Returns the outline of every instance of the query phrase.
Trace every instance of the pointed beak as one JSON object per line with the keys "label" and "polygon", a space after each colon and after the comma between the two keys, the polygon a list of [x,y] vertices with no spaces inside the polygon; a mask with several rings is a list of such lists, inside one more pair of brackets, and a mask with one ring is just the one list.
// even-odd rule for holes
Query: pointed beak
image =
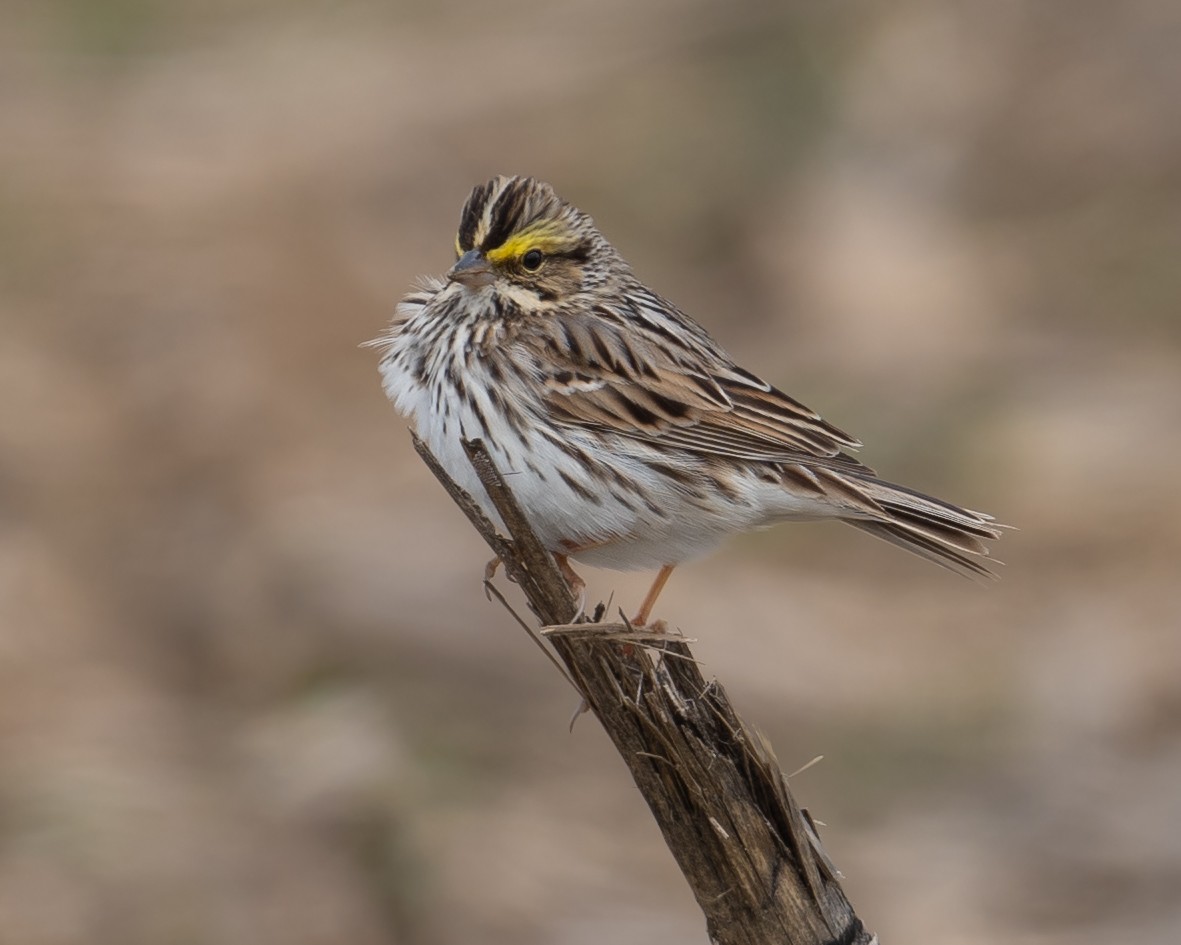
{"label": "pointed beak", "polygon": [[494,280],[494,274],[488,260],[479,252],[473,249],[467,252],[459,259],[448,273],[447,277],[450,281],[459,282],[468,288],[474,289],[491,284]]}

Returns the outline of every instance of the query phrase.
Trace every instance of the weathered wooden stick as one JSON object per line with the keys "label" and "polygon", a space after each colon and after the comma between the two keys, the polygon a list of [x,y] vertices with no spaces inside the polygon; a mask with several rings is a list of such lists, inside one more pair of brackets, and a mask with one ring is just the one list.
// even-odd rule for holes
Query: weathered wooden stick
{"label": "weathered wooden stick", "polygon": [[489,454],[479,441],[464,442],[464,448],[511,538],[502,537],[472,498],[452,481],[422,442],[415,439],[415,448],[520,586],[543,627],[541,631],[620,752],[705,915],[710,939],[719,945],[877,945],[848,902],[808,814],[798,806],[771,751],[761,737],[744,726],[717,680],[705,680],[684,638],[619,623],[592,622],[578,615],[575,601],[549,553],[541,545]]}

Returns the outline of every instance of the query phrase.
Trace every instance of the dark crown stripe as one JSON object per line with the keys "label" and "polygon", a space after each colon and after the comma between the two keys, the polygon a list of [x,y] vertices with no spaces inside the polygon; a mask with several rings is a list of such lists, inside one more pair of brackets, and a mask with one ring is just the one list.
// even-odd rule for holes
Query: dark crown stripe
{"label": "dark crown stripe", "polygon": [[487,252],[503,244],[520,226],[530,191],[530,181],[513,179],[498,196],[490,214],[489,229],[480,247],[482,251]]}
{"label": "dark crown stripe", "polygon": [[483,209],[494,183],[489,182],[475,187],[463,208],[458,235],[458,240],[461,250],[465,252],[474,248],[475,237],[482,215]]}

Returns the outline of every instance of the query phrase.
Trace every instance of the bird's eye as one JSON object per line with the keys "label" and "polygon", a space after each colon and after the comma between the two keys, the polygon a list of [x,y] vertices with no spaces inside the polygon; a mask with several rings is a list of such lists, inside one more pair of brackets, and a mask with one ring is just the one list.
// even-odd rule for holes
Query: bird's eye
{"label": "bird's eye", "polygon": [[543,258],[543,254],[541,250],[537,249],[531,249],[522,256],[521,261],[523,267],[529,271],[535,271],[540,268]]}

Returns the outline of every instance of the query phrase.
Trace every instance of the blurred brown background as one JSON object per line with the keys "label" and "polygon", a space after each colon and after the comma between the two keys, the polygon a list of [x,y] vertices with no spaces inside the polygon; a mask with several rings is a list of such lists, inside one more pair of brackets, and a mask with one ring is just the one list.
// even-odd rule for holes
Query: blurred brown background
{"label": "blurred brown background", "polygon": [[[577,700],[478,583],[487,552],[411,451],[404,425],[381,395],[373,352],[356,346],[379,332],[413,277],[447,268],[459,209],[471,186],[496,173],[535,173],[592,214],[644,278],[700,319],[735,355],[867,442],[863,456],[886,474],[1019,525],[1002,541],[1003,581],[982,589],[840,526],[794,526],[746,537],[674,576],[659,613],[701,640],[696,650],[791,770],[826,755],[792,784],[818,818],[856,908],[886,942],[1174,943],[1181,939],[1181,437],[1181,7],[1169,0],[946,3],[469,2],[44,0],[0,7],[0,942],[21,945],[89,943],[704,943],[704,925],[641,802],[593,719],[565,727]],[[588,572],[591,596],[633,606],[650,576]]]}

